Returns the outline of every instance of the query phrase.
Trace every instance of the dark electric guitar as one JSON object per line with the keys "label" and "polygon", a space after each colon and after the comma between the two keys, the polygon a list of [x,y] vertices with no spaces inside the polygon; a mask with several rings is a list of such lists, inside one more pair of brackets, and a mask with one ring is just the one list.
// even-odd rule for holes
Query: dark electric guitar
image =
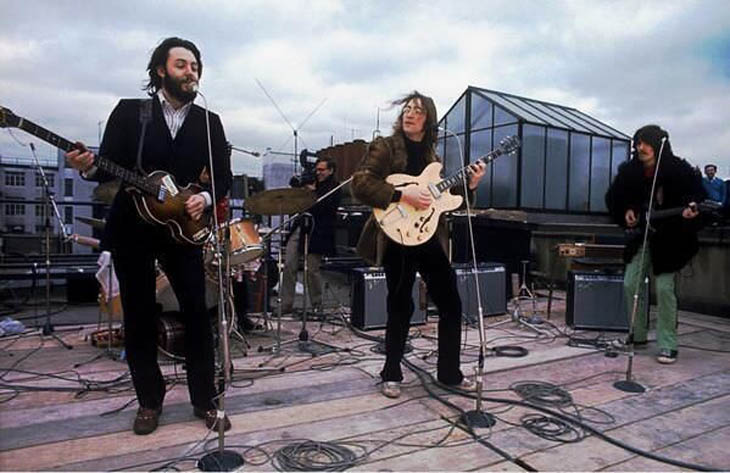
{"label": "dark electric guitar", "polygon": [[[668,218],[681,215],[687,207],[676,207],[652,211],[650,216],[649,233],[656,231],[650,224]],[[641,236],[647,225],[647,213],[646,211],[639,214],[639,221],[636,226],[626,229],[625,232],[627,239],[632,240]],[[710,200],[705,200],[694,205],[693,210],[705,213],[717,212],[721,209],[721,205],[717,202]]]}
{"label": "dark electric guitar", "polygon": [[[178,186],[173,176],[163,171],[158,170],[146,175],[127,169],[106,158],[95,156],[94,163],[98,168],[122,180],[129,190],[140,217],[147,222],[168,227],[174,239],[180,242],[195,245],[204,245],[212,231],[210,224],[210,212],[205,212],[199,220],[193,220],[185,210],[185,202],[191,196],[203,191],[202,186],[192,183],[184,187]],[[81,149],[79,145],[71,142],[30,121],[16,115],[11,110],[0,106],[0,128],[13,127],[21,129],[67,152],[76,149]]]}
{"label": "dark electric guitar", "polygon": [[[432,237],[436,230],[441,213],[459,208],[463,200],[462,196],[451,194],[450,189],[455,186],[462,183],[464,176],[471,176],[471,168],[466,166],[449,177],[441,179],[442,163],[434,162],[428,165],[419,176],[415,176],[404,174],[391,174],[385,180],[398,189],[414,184],[428,191],[433,199],[430,206],[420,210],[406,203],[400,202],[393,202],[385,209],[373,208],[373,214],[378,225],[389,238],[398,243],[407,246],[416,246],[424,243]],[[478,159],[473,163],[482,162],[486,164],[504,154],[508,154],[517,150],[520,146],[519,138],[513,135],[502,140],[499,147]]]}

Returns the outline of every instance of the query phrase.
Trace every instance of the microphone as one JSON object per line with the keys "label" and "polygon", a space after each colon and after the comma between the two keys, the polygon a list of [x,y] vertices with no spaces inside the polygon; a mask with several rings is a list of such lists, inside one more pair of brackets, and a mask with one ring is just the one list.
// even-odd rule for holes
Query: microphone
{"label": "microphone", "polygon": [[198,93],[199,86],[198,82],[193,82],[191,85],[191,91],[195,93]]}

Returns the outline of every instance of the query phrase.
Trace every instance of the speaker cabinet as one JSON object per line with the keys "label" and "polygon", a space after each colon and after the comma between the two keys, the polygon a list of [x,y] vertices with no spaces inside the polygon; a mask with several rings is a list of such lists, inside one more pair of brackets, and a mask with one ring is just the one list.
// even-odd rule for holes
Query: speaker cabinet
{"label": "speaker cabinet", "polygon": [[[480,289],[479,293],[483,308],[483,316],[502,314],[506,312],[507,303],[506,298],[507,291],[506,284],[506,270],[504,264],[494,263],[479,263],[477,267],[477,273]],[[477,320],[478,312],[478,304],[472,264],[456,264],[455,269],[459,294],[461,299],[463,316],[470,320]]]}
{"label": "speaker cabinet", "polygon": [[[629,332],[628,316],[626,308],[626,298],[623,288],[623,274],[594,271],[569,271],[566,311],[566,325],[576,329],[624,332]],[[643,297],[648,297],[648,287],[647,283],[642,283]],[[647,320],[648,316],[649,304],[646,304]]]}
{"label": "speaker cabinet", "polygon": [[[380,329],[386,327],[387,315],[387,287],[385,273],[381,267],[353,268],[351,312],[351,323],[356,327],[362,330]],[[411,326],[426,324],[426,317],[425,290],[419,274],[417,274],[412,293],[415,306],[414,314],[411,320]]]}

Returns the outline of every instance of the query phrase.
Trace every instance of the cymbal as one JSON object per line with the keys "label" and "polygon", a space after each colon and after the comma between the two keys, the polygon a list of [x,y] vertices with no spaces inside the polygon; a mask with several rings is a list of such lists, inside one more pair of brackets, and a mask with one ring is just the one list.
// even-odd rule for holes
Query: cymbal
{"label": "cymbal", "polygon": [[250,213],[265,215],[287,215],[292,214],[306,210],[314,204],[315,200],[315,196],[313,192],[309,190],[301,188],[278,188],[264,191],[246,199],[244,206]]}
{"label": "cymbal", "polygon": [[103,230],[106,223],[106,219],[100,219],[81,216],[76,216],[75,219],[83,223],[85,223],[96,229]]}

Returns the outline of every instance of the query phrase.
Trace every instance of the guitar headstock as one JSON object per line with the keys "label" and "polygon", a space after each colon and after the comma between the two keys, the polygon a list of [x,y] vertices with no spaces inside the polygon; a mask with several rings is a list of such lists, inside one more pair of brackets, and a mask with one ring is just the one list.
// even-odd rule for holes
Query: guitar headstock
{"label": "guitar headstock", "polygon": [[13,127],[17,127],[20,122],[20,117],[16,116],[11,110],[4,107],[0,105],[0,128]]}
{"label": "guitar headstock", "polygon": [[506,137],[500,141],[499,150],[502,154],[507,154],[515,152],[521,145],[520,138],[516,135],[513,135]]}

